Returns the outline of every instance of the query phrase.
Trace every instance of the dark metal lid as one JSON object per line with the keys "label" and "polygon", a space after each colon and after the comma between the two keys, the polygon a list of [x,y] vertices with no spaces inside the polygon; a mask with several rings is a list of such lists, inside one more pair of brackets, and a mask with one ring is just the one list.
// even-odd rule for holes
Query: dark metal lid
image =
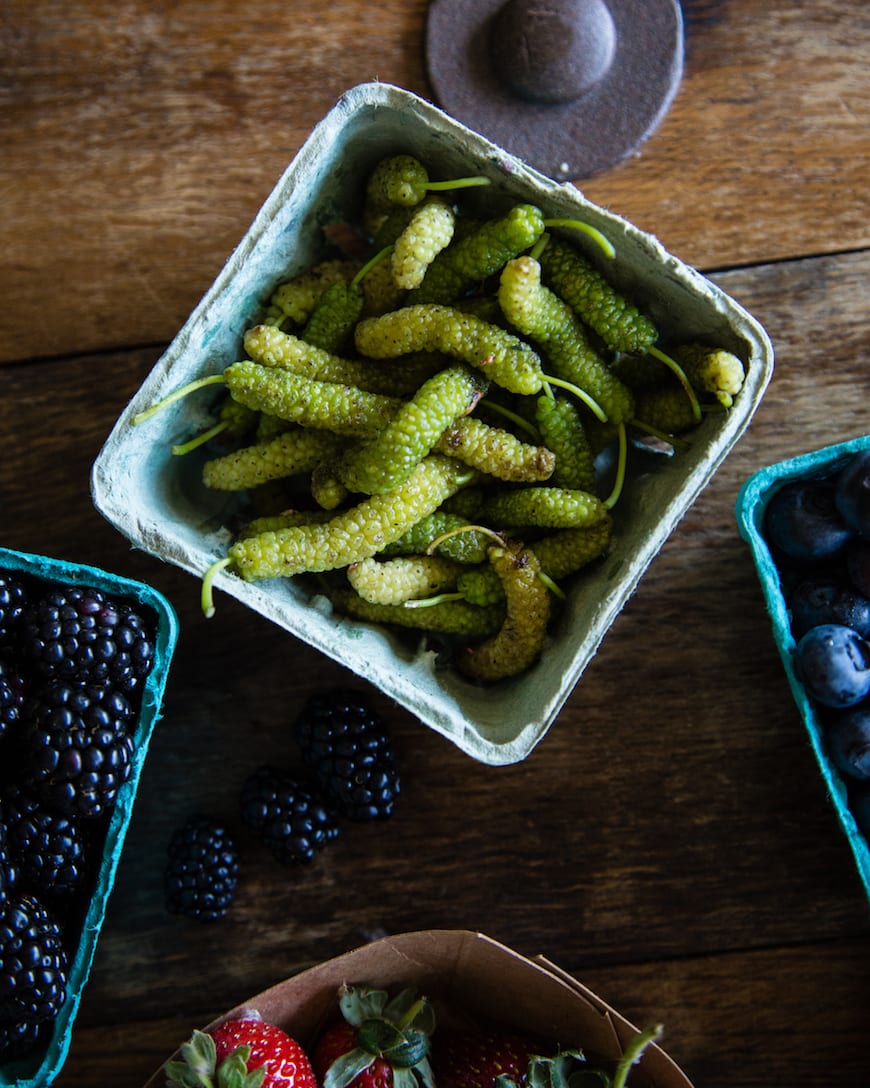
{"label": "dark metal lid", "polygon": [[432,0],[428,13],[426,47],[428,73],[436,99],[449,114],[548,175],[558,179],[589,177],[623,160],[651,134],[663,118],[679,86],[683,64],[683,19],[678,0]]}

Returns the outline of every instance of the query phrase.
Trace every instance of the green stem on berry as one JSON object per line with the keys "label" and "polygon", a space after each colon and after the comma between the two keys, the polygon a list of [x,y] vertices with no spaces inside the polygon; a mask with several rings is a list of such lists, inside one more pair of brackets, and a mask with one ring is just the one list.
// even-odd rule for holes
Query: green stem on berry
{"label": "green stem on berry", "polygon": [[618,429],[618,454],[616,475],[611,493],[604,501],[604,506],[608,509],[612,509],[620,497],[624,485],[627,459],[627,442],[626,427],[624,423],[620,423]]}
{"label": "green stem on berry", "polygon": [[359,269],[350,282],[351,287],[358,287],[361,282],[370,270],[391,254],[394,248],[394,244],[389,244],[381,249],[375,254]]}
{"label": "green stem on berry", "polygon": [[227,429],[230,424],[226,421],[220,421],[210,428],[185,443],[172,446],[171,451],[173,455],[183,455],[193,451],[206,443]]}
{"label": "green stem on berry", "polygon": [[201,605],[203,613],[206,618],[212,618],[215,612],[213,597],[213,585],[216,575],[222,570],[232,565],[232,558],[226,557],[212,564],[206,571],[203,577],[201,589]]}
{"label": "green stem on berry", "polygon": [[593,413],[600,422],[607,422],[608,418],[606,414],[599,404],[591,396],[578,386],[565,380],[549,375],[544,375],[544,384],[558,387],[570,392],[583,402]]}
{"label": "green stem on berry", "polygon": [[554,226],[575,229],[585,233],[595,241],[609,259],[614,259],[616,254],[615,248],[608,238],[599,230],[584,221],[567,218],[544,219],[545,226]]}
{"label": "green stem on berry", "polygon": [[201,388],[211,385],[225,383],[224,374],[217,374],[193,380],[141,412],[136,414],[132,419],[132,424],[136,425],[148,419],[181,398]]}
{"label": "green stem on berry", "polygon": [[693,416],[696,422],[700,422],[702,415],[700,405],[696,393],[679,363],[660,349],[652,345],[647,352],[666,365],[675,375],[689,398],[692,408]]}
{"label": "green stem on berry", "polygon": [[612,1088],[625,1088],[630,1067],[640,1060],[644,1052],[649,1045],[661,1038],[663,1030],[662,1025],[656,1025],[639,1033],[631,1042],[625,1050],[615,1070]]}
{"label": "green stem on berry", "polygon": [[491,185],[491,179],[484,176],[471,176],[467,177],[440,181],[428,181],[424,187],[427,191],[448,191],[456,189],[474,187],[483,187]]}

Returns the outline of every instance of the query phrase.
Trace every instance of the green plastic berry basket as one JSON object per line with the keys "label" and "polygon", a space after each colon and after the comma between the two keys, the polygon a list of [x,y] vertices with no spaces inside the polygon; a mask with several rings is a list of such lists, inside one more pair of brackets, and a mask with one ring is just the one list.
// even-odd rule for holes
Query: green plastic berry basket
{"label": "green plastic berry basket", "polygon": [[870,436],[862,436],[798,456],[760,469],[746,480],[738,494],[736,512],[740,534],[750,547],[772,627],[773,635],[793,697],[803,721],[828,794],[851,849],[866,892],[870,897],[870,845],[859,829],[849,808],[847,784],[829,756],[825,744],[823,725],[817,710],[796,672],[794,654],[796,643],[791,631],[790,616],[779,571],[763,532],[766,509],[773,495],[784,485],[801,479],[826,477],[836,473],[854,453],[870,449]]}
{"label": "green plastic berry basket", "polygon": [[51,584],[84,586],[100,590],[117,600],[127,602],[153,624],[155,648],[153,664],[142,690],[139,716],[134,736],[135,746],[129,778],[119,790],[106,830],[102,854],[94,880],[93,889],[77,943],[70,946],[67,995],[52,1025],[51,1031],[28,1056],[0,1065],[0,1088],[44,1088],[56,1078],[68,1054],[74,1023],[91,967],[133,809],[139,781],[154,727],[161,714],[163,695],[178,634],[178,621],[173,607],[159,592],[145,584],[92,567],[0,548],[0,568]]}
{"label": "green plastic berry basket", "polygon": [[589,201],[572,185],[555,183],[414,94],[386,84],[368,83],[350,89],[315,128],[268,197],[235,252],[120,417],[92,469],[92,498],[99,511],[138,546],[200,578],[226,552],[237,503],[202,486],[200,452],[174,458],[170,450],[213,424],[214,393],[187,396],[135,427],[132,418],[179,388],[243,357],[243,331],[257,320],[277,284],[324,258],[324,225],[358,220],[364,179],[383,156],[404,153],[415,156],[444,178],[486,175],[490,185],[467,193],[487,215],[519,202],[536,204],[549,219],[582,219],[608,237],[617,253],[606,269],[613,285],[640,303],[662,331],[724,347],[743,359],[747,378],[730,411],[708,414],[693,434],[691,448],[673,457],[646,455],[657,463],[629,474],[617,511],[612,551],[587,575],[576,580],[563,606],[558,629],[531,671],[492,687],[475,686],[442,664],[431,646],[334,613],[328,600],[300,578],[249,582],[225,571],[214,580],[218,610],[222,592],[231,595],[373,684],[472,757],[486,764],[509,764],[525,758],[549,729],[652,559],[748,425],[773,372],[773,350],[760,324],[717,286],[667,252],[655,238]]}

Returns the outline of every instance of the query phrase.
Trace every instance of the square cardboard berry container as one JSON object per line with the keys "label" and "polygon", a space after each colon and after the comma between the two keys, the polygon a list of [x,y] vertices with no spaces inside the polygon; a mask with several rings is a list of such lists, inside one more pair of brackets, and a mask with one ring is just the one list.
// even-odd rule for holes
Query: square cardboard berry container
{"label": "square cardboard berry container", "polygon": [[849,809],[847,783],[828,755],[821,720],[814,704],[796,673],[794,655],[796,643],[791,631],[790,616],[778,570],[764,535],[765,512],[773,495],[786,484],[806,478],[831,476],[844,466],[852,454],[870,449],[870,434],[817,450],[762,468],[747,479],[738,494],[736,513],[740,534],[749,544],[771,623],[773,635],[793,697],[799,711],[828,794],[851,849],[866,892],[870,897],[870,845],[860,831]]}
{"label": "square cardboard berry container", "polygon": [[135,747],[129,778],[120,788],[108,823],[99,866],[93,878],[93,889],[77,943],[70,946],[67,995],[53,1023],[51,1034],[28,1056],[0,1065],[0,1088],[41,1088],[53,1082],[63,1065],[69,1050],[73,1028],[83,991],[87,982],[133,809],[139,781],[154,727],[161,714],[163,694],[178,634],[178,623],[173,607],[159,592],[145,584],[95,568],[37,555],[23,553],[0,547],[0,569],[44,581],[50,586],[74,585],[97,589],[136,608],[153,626],[155,648],[152,668],[143,686],[139,716],[134,735]]}
{"label": "square cardboard berry container", "polygon": [[[202,1029],[207,1031],[225,1020],[252,1012],[282,1028],[309,1052],[320,1030],[337,1007],[337,992],[343,984],[371,985],[395,993],[410,986],[431,1000],[436,1016],[434,1040],[442,1023],[490,1021],[526,1033],[562,1049],[581,1047],[588,1056],[608,1062],[618,1061],[639,1030],[584,985],[542,956],[527,958],[481,933],[463,930],[429,930],[386,937],[324,962],[241,1002]],[[629,1076],[632,1088],[692,1088],[690,1081],[658,1043],[650,1044]],[[163,1088],[162,1065],[148,1081],[144,1088]],[[167,1061],[179,1055],[167,1053]]]}
{"label": "square cardboard berry container", "polygon": [[323,225],[358,220],[365,178],[383,156],[399,153],[415,154],[439,178],[486,174],[492,184],[463,194],[463,201],[491,215],[517,202],[535,203],[547,217],[585,220],[611,239],[617,254],[606,266],[607,277],[647,312],[664,334],[678,331],[683,340],[701,339],[739,354],[747,371],[744,387],[728,412],[709,414],[693,434],[691,448],[673,457],[647,455],[642,470],[630,472],[615,514],[615,540],[608,557],[575,581],[557,629],[534,668],[515,679],[485,688],[472,685],[451,670],[440,670],[436,653],[382,628],[333,614],[329,602],[307,590],[297,578],[250,583],[224,571],[215,581],[217,609],[221,593],[228,593],[372,683],[471,756],[486,764],[509,764],[523,759],[545,735],[651,560],[747,426],[771,377],[774,353],[763,327],[712,282],[668,253],[655,238],[585,199],[573,185],[557,184],[413,94],[387,84],[371,83],[349,89],[316,127],[268,197],[235,252],[116,423],[92,470],[92,498],[100,512],[139,547],[200,577],[227,550],[233,503],[217,492],[206,494],[199,478],[201,463],[194,455],[173,458],[170,448],[212,425],[214,397],[202,392],[181,399],[137,427],[130,424],[133,416],[194,379],[216,372],[242,356],[242,333],[257,320],[276,285],[324,256]]}

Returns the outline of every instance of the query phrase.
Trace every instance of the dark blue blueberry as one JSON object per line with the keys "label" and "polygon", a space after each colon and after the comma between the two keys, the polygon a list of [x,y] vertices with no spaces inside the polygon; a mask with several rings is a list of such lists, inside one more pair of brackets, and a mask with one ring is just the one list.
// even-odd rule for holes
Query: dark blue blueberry
{"label": "dark blue blueberry", "polygon": [[870,644],[850,628],[836,624],[825,624],[811,629],[798,642],[795,653],[796,672],[812,696],[825,706],[841,709],[854,706],[870,693]]}
{"label": "dark blue blueberry", "polygon": [[836,484],[835,501],[838,510],[848,525],[856,532],[870,540],[870,450],[854,454],[838,475]]}
{"label": "dark blue blueberry", "polygon": [[813,561],[830,557],[840,552],[855,533],[845,522],[835,505],[835,489],[833,481],[826,479],[807,479],[786,484],[774,493],[767,506],[765,523],[767,539],[777,549],[789,558],[800,561]]}
{"label": "dark blue blueberry", "polygon": [[848,546],[846,556],[847,573],[852,585],[856,591],[870,598],[870,541],[860,537],[855,537]]}
{"label": "dark blue blueberry", "polygon": [[798,640],[813,627],[825,624],[837,624],[852,628],[865,639],[870,638],[870,600],[831,578],[807,578],[800,582],[791,593],[788,600],[792,619],[791,625],[794,638]]}
{"label": "dark blue blueberry", "polygon": [[827,739],[829,752],[835,765],[847,778],[865,781],[870,780],[870,707],[862,705],[835,717],[827,726]]}

